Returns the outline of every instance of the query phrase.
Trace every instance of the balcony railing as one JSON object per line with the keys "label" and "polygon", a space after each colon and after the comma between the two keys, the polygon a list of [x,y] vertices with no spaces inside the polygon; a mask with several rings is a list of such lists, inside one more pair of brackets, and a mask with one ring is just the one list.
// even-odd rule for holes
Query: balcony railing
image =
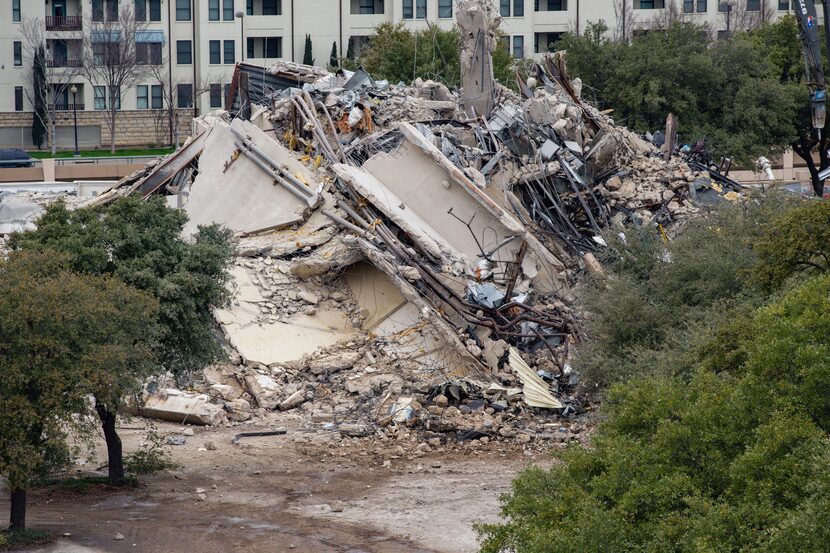
{"label": "balcony railing", "polygon": [[82,16],[46,16],[46,31],[78,31],[82,30],[82,24],[83,20]]}
{"label": "balcony railing", "polygon": [[83,61],[81,60],[57,59],[47,60],[48,67],[53,68],[78,68],[83,66]]}
{"label": "balcony railing", "polygon": [[75,104],[67,103],[57,103],[50,106],[56,111],[72,111],[74,106],[79,112],[84,110],[84,104],[80,103]]}

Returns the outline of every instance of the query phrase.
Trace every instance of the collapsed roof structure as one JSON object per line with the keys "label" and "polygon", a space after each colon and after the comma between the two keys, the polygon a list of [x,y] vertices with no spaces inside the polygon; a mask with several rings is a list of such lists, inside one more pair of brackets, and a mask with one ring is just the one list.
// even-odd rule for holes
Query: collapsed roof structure
{"label": "collapsed roof structure", "polygon": [[655,147],[581,99],[581,81],[568,77],[564,53],[549,54],[526,81],[517,75],[519,95],[493,81],[490,56],[498,17],[488,1],[463,2],[457,14],[463,37],[462,67],[464,88],[460,95],[437,82],[417,80],[412,86],[375,81],[364,71],[331,73],[282,61],[266,69],[239,63],[232,93],[243,99],[235,117],[225,110],[194,119],[194,135],[182,149],[154,166],[130,176],[88,205],[101,205],[127,194],[158,195],[189,214],[188,234],[202,224],[221,223],[239,236],[234,273],[238,294],[232,306],[215,313],[231,354],[231,362],[211,367],[193,384],[201,395],[172,391],[148,397],[146,412],[204,424],[246,420],[265,411],[300,409],[310,421],[355,437],[402,425],[417,425],[429,431],[454,431],[460,437],[511,436],[531,420],[553,420],[582,412],[570,359],[582,336],[570,302],[569,287],[580,270],[602,271],[591,252],[603,246],[602,230],[628,222],[670,228],[697,212],[694,199],[699,193],[736,194],[676,157],[662,156]]}

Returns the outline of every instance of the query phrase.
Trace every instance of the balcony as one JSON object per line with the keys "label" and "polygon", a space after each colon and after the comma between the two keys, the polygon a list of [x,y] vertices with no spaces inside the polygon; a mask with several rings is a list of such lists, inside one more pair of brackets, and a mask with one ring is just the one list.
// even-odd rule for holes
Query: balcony
{"label": "balcony", "polygon": [[83,60],[56,59],[46,61],[49,68],[79,68],[83,66]]}
{"label": "balcony", "polygon": [[82,16],[46,16],[45,26],[47,31],[78,31],[82,30],[83,18]]}
{"label": "balcony", "polygon": [[84,104],[80,103],[73,104],[69,103],[58,103],[56,104],[51,104],[49,109],[53,109],[56,111],[72,111],[74,107],[79,111],[84,111]]}

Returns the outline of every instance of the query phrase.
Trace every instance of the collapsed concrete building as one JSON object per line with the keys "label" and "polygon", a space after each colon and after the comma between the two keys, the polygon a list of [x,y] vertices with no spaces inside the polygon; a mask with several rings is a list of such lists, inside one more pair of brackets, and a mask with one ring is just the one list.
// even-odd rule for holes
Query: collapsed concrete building
{"label": "collapsed concrete building", "polygon": [[543,437],[546,422],[579,415],[584,409],[570,360],[582,337],[569,290],[580,271],[602,270],[591,253],[603,246],[602,231],[626,223],[659,226],[666,231],[696,213],[697,194],[737,194],[677,157],[662,156],[655,147],[582,100],[580,81],[567,75],[564,53],[550,54],[527,81],[517,75],[518,94],[496,83],[487,72],[494,13],[464,9],[457,12],[465,37],[462,72],[476,72],[475,94],[458,94],[439,83],[419,80],[409,86],[373,80],[365,71],[328,73],[282,61],[267,69],[238,65],[234,92],[246,101],[235,115],[223,110],[194,120],[194,136],[175,154],[125,179],[86,205],[102,205],[126,194],[163,195],[170,206],[189,213],[188,234],[202,224],[219,223],[232,229],[239,238],[233,271],[237,294],[231,307],[215,310],[230,358],[194,377],[190,392],[168,389],[147,396],[146,415],[199,424],[250,421],[273,411],[297,411],[308,423],[354,437],[415,427],[427,432],[449,432],[459,439],[514,437],[530,428]]}

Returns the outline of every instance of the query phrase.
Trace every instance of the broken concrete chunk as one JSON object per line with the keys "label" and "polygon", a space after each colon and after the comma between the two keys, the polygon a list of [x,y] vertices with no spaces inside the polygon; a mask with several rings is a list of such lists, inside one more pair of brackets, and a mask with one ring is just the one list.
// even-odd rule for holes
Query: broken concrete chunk
{"label": "broken concrete chunk", "polygon": [[193,394],[171,389],[167,389],[158,394],[152,395],[146,398],[138,411],[142,416],[185,424],[207,425],[216,426],[226,422],[227,418],[225,412],[221,407],[210,402],[210,397],[204,394]]}

